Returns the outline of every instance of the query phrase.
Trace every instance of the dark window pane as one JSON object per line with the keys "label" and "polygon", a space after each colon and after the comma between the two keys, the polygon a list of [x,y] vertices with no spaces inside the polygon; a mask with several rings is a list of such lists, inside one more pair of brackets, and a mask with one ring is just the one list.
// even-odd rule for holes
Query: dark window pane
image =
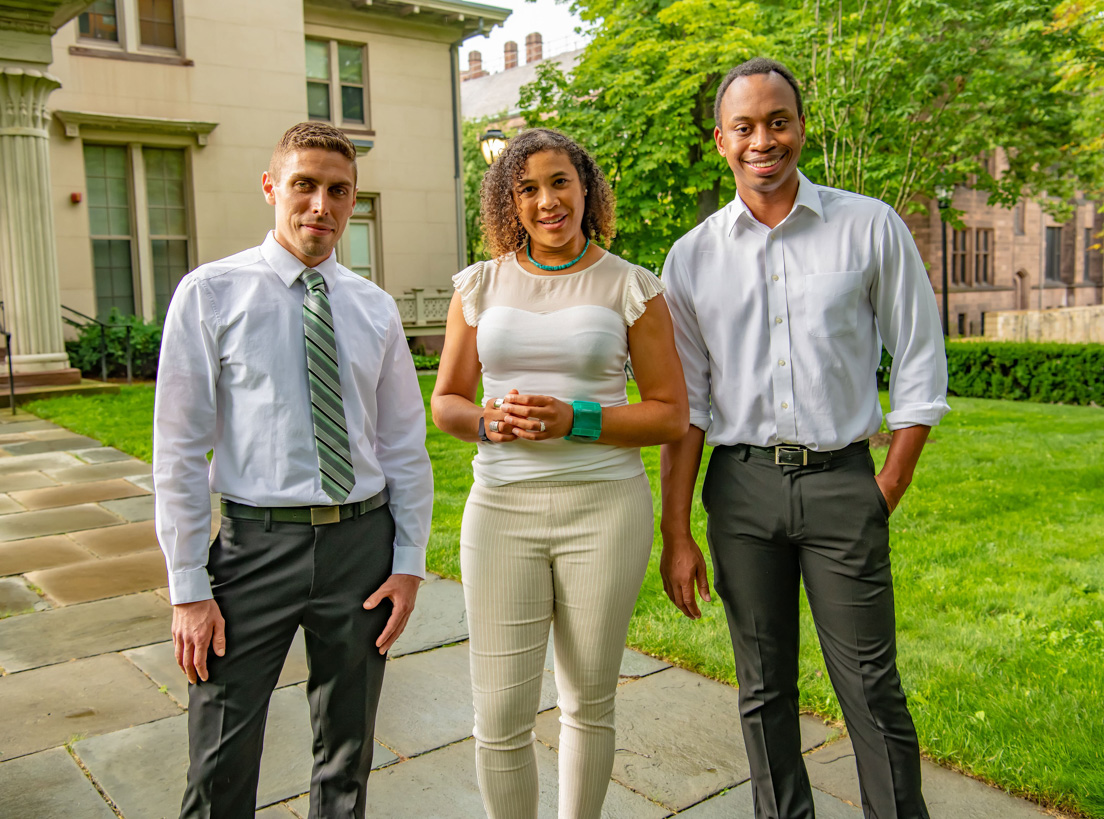
{"label": "dark window pane", "polygon": [[307,79],[328,81],[330,77],[329,46],[328,42],[313,40],[305,40],[306,56],[306,75]]}
{"label": "dark window pane", "polygon": [[79,32],[82,37],[113,42],[118,42],[118,33],[115,4],[115,0],[98,0],[79,16]]}
{"label": "dark window pane", "polygon": [[129,240],[93,239],[94,276],[98,318],[105,320],[114,306],[126,316],[135,313],[134,293]]}
{"label": "dark window pane", "polygon": [[359,85],[363,85],[363,51],[360,46],[338,45],[339,78],[341,82]]}
{"label": "dark window pane", "polygon": [[176,49],[174,4],[174,0],[139,0],[140,41],[142,45]]}
{"label": "dark window pane", "polygon": [[342,102],[342,121],[347,122],[364,123],[363,89],[359,87],[342,86],[341,90]]}
{"label": "dark window pane", "polygon": [[330,120],[330,110],[329,86],[321,83],[307,82],[308,106],[308,114],[309,118],[313,119]]}

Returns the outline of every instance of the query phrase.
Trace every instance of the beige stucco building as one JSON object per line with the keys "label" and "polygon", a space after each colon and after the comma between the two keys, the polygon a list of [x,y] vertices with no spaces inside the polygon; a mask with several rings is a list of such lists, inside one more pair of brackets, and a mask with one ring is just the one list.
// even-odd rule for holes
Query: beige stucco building
{"label": "beige stucco building", "polygon": [[510,10],[456,0],[431,0],[415,4],[382,0],[96,0],[52,34],[49,73],[61,84],[47,97],[49,204],[53,214],[57,259],[57,297],[61,305],[102,318],[114,308],[153,319],[163,314],[176,283],[193,267],[260,243],[274,222],[259,185],[273,146],[288,126],[311,117],[341,126],[358,146],[358,204],[338,251],[340,261],[381,285],[399,301],[411,335],[440,332],[445,316],[433,295],[446,288],[464,260],[463,211],[459,132],[459,43],[504,21]]}

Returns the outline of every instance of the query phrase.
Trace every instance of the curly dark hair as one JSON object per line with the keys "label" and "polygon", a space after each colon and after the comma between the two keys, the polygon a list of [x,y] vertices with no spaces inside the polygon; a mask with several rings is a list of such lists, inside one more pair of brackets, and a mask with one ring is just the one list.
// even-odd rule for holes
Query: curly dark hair
{"label": "curly dark hair", "polygon": [[519,250],[527,244],[528,236],[519,218],[514,196],[515,186],[522,177],[528,157],[536,153],[548,150],[559,152],[567,156],[578,173],[586,194],[581,229],[587,238],[608,245],[615,233],[615,208],[612,190],[593,157],[575,141],[555,130],[544,128],[533,128],[513,137],[483,177],[480,194],[480,216],[485,245],[493,259]]}

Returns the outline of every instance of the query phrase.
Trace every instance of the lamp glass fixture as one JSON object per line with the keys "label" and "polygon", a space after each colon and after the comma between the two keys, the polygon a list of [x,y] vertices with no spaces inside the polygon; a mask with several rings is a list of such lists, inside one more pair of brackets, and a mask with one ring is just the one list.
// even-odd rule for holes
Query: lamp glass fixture
{"label": "lamp glass fixture", "polygon": [[484,133],[480,138],[480,147],[482,155],[487,165],[490,166],[504,150],[508,141],[506,136],[500,129],[491,129]]}

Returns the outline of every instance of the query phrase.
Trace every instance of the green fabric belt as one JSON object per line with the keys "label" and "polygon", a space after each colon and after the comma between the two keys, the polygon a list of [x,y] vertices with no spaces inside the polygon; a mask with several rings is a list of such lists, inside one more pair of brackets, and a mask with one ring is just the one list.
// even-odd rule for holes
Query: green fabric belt
{"label": "green fabric belt", "polygon": [[386,488],[379,493],[363,501],[334,506],[298,507],[256,507],[225,500],[221,502],[221,511],[224,516],[237,519],[320,525],[337,522],[375,510],[388,502],[389,494]]}

